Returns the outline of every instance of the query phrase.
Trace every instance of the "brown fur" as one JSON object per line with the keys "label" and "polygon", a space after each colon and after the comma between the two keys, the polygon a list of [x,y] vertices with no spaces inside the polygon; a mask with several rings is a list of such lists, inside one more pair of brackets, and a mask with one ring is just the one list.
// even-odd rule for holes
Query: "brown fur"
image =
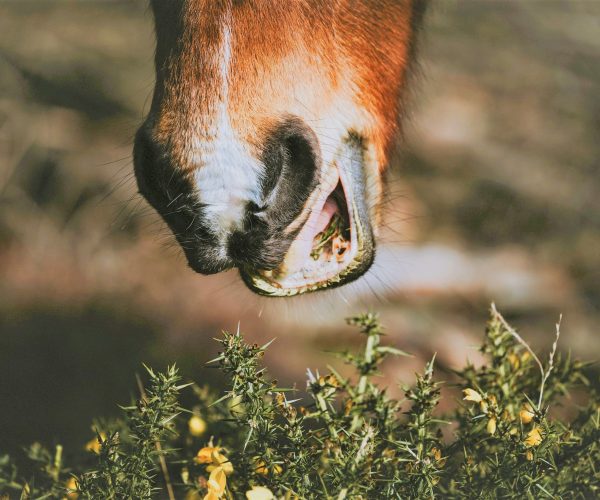
{"label": "brown fur", "polygon": [[[152,0],[157,35],[155,92],[149,115],[135,137],[134,165],[140,191],[172,228],[194,271],[207,274],[237,266],[248,284],[252,270],[277,270],[295,250],[304,248],[300,238],[312,238],[307,220],[317,220],[326,200],[336,205],[334,197],[342,192],[337,210],[348,215],[349,233],[356,245],[336,277],[323,279],[316,270],[306,279],[306,265],[296,264],[312,289],[339,285],[363,275],[373,260],[383,179],[398,128],[403,93],[412,56],[414,33],[424,0]],[[307,287],[291,285],[290,291],[306,291]]]}
{"label": "brown fur", "polygon": [[231,57],[227,108],[233,128],[240,139],[257,150],[261,147],[264,134],[273,121],[290,114],[299,116],[314,128],[324,150],[334,146],[339,134],[352,130],[366,140],[375,156],[375,166],[380,171],[386,167],[397,129],[402,90],[405,83],[413,28],[411,24],[416,0],[208,0],[170,1],[156,0],[153,4],[157,29],[157,81],[153,107],[155,139],[167,147],[183,172],[203,167],[192,162],[192,143],[210,144],[217,104],[222,98],[223,83],[219,67],[224,24],[229,25],[231,33]]}

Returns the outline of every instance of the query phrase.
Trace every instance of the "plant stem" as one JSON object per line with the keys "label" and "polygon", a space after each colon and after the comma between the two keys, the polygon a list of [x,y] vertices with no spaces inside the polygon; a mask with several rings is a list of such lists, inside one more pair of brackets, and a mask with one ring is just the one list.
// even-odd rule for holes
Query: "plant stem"
{"label": "plant stem", "polygon": [[[175,500],[174,492],[165,458],[162,452],[162,447],[160,441],[155,441],[155,446],[158,453],[159,461],[164,479],[167,492],[169,500]],[[146,401],[146,393],[140,378],[136,372],[136,379],[140,393],[141,398]]]}
{"label": "plant stem", "polygon": [[[378,335],[373,333],[367,332],[367,340],[364,353],[364,362],[369,365],[373,362],[373,358],[375,353],[375,349],[378,342]],[[369,375],[364,373],[360,376],[357,391],[357,402],[362,404],[365,392],[366,392]],[[360,425],[360,418],[358,414],[355,414],[351,426],[351,432],[356,431]]]}

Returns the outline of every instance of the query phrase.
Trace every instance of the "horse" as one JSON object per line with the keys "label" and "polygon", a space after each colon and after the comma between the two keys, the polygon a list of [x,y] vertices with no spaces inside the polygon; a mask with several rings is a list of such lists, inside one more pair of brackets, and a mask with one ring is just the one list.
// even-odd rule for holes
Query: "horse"
{"label": "horse", "polygon": [[151,0],[156,36],[155,67],[156,79],[149,113],[135,136],[133,158],[138,190],[167,223],[194,271],[207,275],[236,267],[249,289],[266,296],[290,296],[343,285],[363,275],[373,263],[386,170],[397,141],[409,79],[414,64],[417,35],[425,7],[424,0]]}

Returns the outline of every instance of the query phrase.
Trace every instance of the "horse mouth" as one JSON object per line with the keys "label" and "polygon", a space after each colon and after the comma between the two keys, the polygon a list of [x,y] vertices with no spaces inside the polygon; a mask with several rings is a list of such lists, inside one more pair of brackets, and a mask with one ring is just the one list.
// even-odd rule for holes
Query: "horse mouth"
{"label": "horse mouth", "polygon": [[288,297],[314,291],[340,286],[361,276],[371,265],[374,255],[374,245],[365,190],[365,175],[362,146],[356,141],[349,141],[322,175],[319,186],[308,199],[303,212],[287,230],[295,235],[282,263],[277,268],[267,270],[243,268],[239,271],[245,283],[254,291],[262,295]]}

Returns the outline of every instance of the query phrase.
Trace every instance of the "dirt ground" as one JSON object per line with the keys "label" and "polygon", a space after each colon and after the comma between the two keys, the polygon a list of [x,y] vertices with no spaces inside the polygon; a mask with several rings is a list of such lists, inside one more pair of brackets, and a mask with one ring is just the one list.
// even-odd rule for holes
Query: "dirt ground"
{"label": "dirt ground", "polygon": [[91,437],[91,417],[115,413],[134,391],[134,375],[143,361],[157,367],[177,361],[188,378],[219,384],[215,371],[203,368],[217,347],[212,339],[223,329],[241,328],[249,339],[259,342],[277,338],[265,360],[280,381],[303,387],[305,368],[323,368],[333,360],[325,351],[356,346],[360,340],[343,322],[344,316],[367,309],[379,310],[389,335],[387,341],[416,356],[386,365],[383,381],[394,388],[399,380],[408,381],[436,351],[441,379],[468,357],[473,360],[491,300],[542,353],[550,347],[558,314],[563,313],[562,347],[587,360],[600,357],[598,330],[600,313],[600,1],[435,1],[426,21],[420,53],[421,75],[415,79],[404,139],[390,179],[384,231],[377,262],[367,278],[358,284],[292,301],[254,297],[240,284],[235,271],[207,278],[192,273],[164,225],[137,195],[131,167],[131,140],[147,109],[153,83],[153,37],[151,16],[144,2],[58,1],[0,2],[0,450],[11,450],[35,440],[60,441],[76,449]]}

